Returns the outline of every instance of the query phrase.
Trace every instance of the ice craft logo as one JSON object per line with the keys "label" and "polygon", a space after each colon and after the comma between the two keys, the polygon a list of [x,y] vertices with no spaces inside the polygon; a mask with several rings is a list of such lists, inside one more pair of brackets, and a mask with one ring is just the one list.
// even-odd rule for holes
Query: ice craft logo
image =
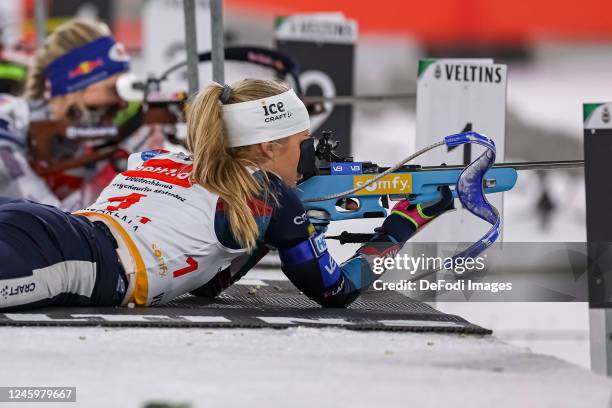
{"label": "ice craft logo", "polygon": [[267,104],[265,100],[261,102],[264,113],[265,120],[264,118],[265,123],[270,123],[280,119],[289,118],[292,116],[292,112],[286,110],[283,102],[281,101],[274,103]]}
{"label": "ice craft logo", "polygon": [[87,61],[81,62],[78,66],[69,72],[69,78],[72,79],[79,76],[86,75],[90,73],[97,68],[103,66],[103,60],[100,58],[96,58],[98,59]]}
{"label": "ice craft logo", "polygon": [[128,177],[136,177],[153,179],[181,187],[190,188],[191,184],[189,177],[193,166],[181,163],[168,159],[151,159],[146,161],[134,170],[129,170],[122,173],[123,176]]}

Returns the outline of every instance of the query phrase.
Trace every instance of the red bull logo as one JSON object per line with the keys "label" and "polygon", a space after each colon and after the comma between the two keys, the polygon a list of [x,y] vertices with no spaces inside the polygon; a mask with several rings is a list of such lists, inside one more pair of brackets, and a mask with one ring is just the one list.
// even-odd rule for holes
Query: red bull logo
{"label": "red bull logo", "polygon": [[79,76],[88,74],[97,68],[103,65],[103,60],[100,58],[96,58],[98,59],[87,61],[81,62],[78,66],[69,72],[69,78],[71,79]]}

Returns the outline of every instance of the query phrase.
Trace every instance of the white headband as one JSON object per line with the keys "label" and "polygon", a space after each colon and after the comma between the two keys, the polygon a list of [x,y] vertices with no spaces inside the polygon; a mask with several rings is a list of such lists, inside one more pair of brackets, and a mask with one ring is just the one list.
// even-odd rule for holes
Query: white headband
{"label": "white headband", "polygon": [[284,93],[261,99],[246,102],[230,104],[222,106],[224,124],[228,135],[230,147],[235,147],[249,145],[276,140],[310,129],[310,119],[305,106],[293,90],[289,90]]}

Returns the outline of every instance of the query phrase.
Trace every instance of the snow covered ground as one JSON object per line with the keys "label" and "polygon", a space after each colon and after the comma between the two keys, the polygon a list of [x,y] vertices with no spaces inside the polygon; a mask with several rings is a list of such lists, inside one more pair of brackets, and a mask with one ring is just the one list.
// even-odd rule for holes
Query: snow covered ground
{"label": "snow covered ground", "polygon": [[[525,349],[509,345],[492,337],[403,333],[355,332],[339,329],[240,330],[53,328],[12,328],[0,328],[0,348],[3,352],[0,382],[3,386],[77,386],[77,407],[143,407],[145,402],[159,401],[190,404],[192,408],[218,406],[364,407],[381,406],[450,407],[459,404],[474,407],[609,407],[612,393],[612,381],[552,357],[534,354]],[[20,403],[6,406],[24,407],[40,405]]]}

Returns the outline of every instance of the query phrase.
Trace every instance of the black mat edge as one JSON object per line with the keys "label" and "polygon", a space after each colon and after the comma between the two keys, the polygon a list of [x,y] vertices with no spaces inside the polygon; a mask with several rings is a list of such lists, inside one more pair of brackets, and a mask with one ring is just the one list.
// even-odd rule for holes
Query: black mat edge
{"label": "black mat edge", "polygon": [[172,322],[163,322],[163,326],[156,322],[116,322],[92,321],[84,322],[80,321],[70,322],[54,322],[2,321],[0,327],[89,327],[112,328],[176,328],[221,329],[274,329],[278,330],[301,327],[312,328],[333,328],[356,331],[402,332],[431,333],[446,333],[484,335],[491,335],[494,331],[474,325],[457,327],[415,326],[388,326],[363,324],[356,326],[352,326],[317,324],[295,324],[291,325],[275,324],[253,324],[233,323],[229,324],[219,323],[181,322],[176,321]]}

